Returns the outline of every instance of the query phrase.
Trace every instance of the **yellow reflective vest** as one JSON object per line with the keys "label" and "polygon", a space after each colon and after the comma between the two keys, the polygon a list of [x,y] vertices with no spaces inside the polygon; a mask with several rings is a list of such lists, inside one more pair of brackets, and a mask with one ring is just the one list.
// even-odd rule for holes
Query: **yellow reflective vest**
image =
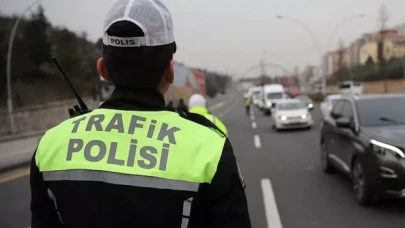
{"label": "yellow reflective vest", "polygon": [[[87,114],[66,120],[57,126],[47,131],[40,142],[36,152],[36,163],[45,180],[71,180],[102,181],[115,184],[121,184],[138,186],[142,185],[142,181],[131,177],[149,177],[155,179],[145,181],[146,186],[152,183],[161,185],[166,184],[168,189],[177,186],[184,191],[193,184],[204,183],[210,183],[216,171],[226,138],[214,130],[180,117],[177,113],[166,111],[153,112],[149,111],[130,111],[103,109],[97,109]],[[168,182],[169,180],[176,181],[176,185]],[[156,183],[156,178],[165,182]]]}
{"label": "yellow reflective vest", "polygon": [[217,117],[209,113],[208,109],[205,107],[201,106],[197,106],[189,109],[189,112],[198,114],[203,116],[210,120],[213,123],[226,135],[228,135],[228,131],[224,123]]}
{"label": "yellow reflective vest", "polygon": [[250,96],[248,97],[247,97],[245,101],[245,105],[247,106],[251,105],[252,99]]}

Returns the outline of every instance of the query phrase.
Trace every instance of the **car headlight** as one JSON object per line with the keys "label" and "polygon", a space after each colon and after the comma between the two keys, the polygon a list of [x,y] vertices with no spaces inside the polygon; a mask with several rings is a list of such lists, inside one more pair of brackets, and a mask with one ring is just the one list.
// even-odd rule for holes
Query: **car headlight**
{"label": "car headlight", "polygon": [[301,116],[302,119],[307,119],[308,117],[308,115],[306,114],[304,114],[302,115]]}
{"label": "car headlight", "polygon": [[370,140],[371,145],[374,152],[379,154],[384,155],[387,153],[391,153],[395,156],[401,158],[405,158],[405,156],[404,152],[400,149],[394,146],[384,143],[380,142],[376,140],[372,139],[373,140]]}
{"label": "car headlight", "polygon": [[313,108],[313,104],[311,102],[309,105],[308,103],[308,108]]}
{"label": "car headlight", "polygon": [[279,118],[284,121],[285,120],[287,120],[287,117],[285,116],[280,116]]}

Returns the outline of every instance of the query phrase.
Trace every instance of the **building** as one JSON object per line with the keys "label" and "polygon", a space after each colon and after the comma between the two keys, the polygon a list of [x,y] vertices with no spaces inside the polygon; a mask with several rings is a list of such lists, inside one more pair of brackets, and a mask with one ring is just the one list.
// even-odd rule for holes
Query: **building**
{"label": "building", "polygon": [[405,22],[404,24],[394,27],[395,31],[396,30],[398,35],[401,36],[405,36]]}
{"label": "building", "polygon": [[341,50],[332,51],[328,53],[327,54],[325,58],[324,63],[325,64],[324,69],[326,69],[326,76],[330,76],[337,72],[342,68],[348,68],[352,66],[352,47],[350,46],[351,47],[346,47],[341,49]]}
{"label": "building", "polygon": [[353,42],[352,43],[350,47],[351,62],[350,66],[353,67],[360,65],[360,50],[363,45],[368,42],[372,41],[372,36],[369,34],[364,34],[364,35]]}
{"label": "building", "polygon": [[[384,59],[387,61],[394,58],[401,58],[405,56],[405,42],[401,42],[385,41],[384,44]],[[364,64],[371,61],[373,63],[377,63],[379,59],[378,58],[378,43],[376,42],[370,42],[363,45],[360,50],[360,64]]]}

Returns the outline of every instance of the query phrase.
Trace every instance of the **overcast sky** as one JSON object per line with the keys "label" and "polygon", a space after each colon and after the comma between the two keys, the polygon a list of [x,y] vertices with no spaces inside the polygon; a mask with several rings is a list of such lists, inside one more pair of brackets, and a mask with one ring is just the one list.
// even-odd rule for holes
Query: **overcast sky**
{"label": "overcast sky", "polygon": [[[319,64],[320,58],[311,36],[303,26],[293,21],[275,19],[278,14],[298,19],[306,24],[313,32],[320,44],[322,50],[336,48],[339,38],[343,38],[346,44],[352,41],[363,33],[377,30],[377,13],[381,4],[385,3],[389,15],[388,26],[392,26],[405,22],[405,0],[163,0],[171,11],[173,17],[175,36],[178,47],[175,59],[193,67],[203,67],[224,72],[229,71],[240,75],[248,68],[258,64],[261,58],[265,58],[267,62],[282,65],[291,70],[297,64],[301,69],[307,64]],[[76,32],[87,32],[90,39],[95,40],[102,36],[103,17],[114,0],[42,0],[45,12],[52,24],[67,27]],[[0,14],[20,14],[34,0],[0,0]],[[343,20],[358,14],[367,14],[363,19],[351,20],[340,27],[336,33],[332,32]],[[266,68],[267,72],[280,72],[274,68]],[[260,70],[249,74],[254,77]]]}

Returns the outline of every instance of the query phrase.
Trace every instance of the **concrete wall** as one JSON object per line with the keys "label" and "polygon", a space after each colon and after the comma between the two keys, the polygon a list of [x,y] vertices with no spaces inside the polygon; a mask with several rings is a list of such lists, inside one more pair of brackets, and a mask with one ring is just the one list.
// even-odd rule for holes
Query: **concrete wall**
{"label": "concrete wall", "polygon": [[[69,117],[68,109],[77,103],[76,100],[67,100],[65,101],[45,104],[15,109],[13,114],[16,130],[15,135],[19,136],[44,131],[58,124]],[[175,105],[181,97],[186,103],[190,95],[194,92],[198,92],[199,87],[193,72],[188,68],[181,64],[175,62],[175,79],[173,84],[169,89],[165,97],[166,101],[174,101]],[[10,120],[6,110],[0,110],[0,138],[12,138]],[[87,97],[84,102],[91,108],[97,108],[99,102]],[[191,84],[192,89],[190,92],[185,86],[187,81]]]}
{"label": "concrete wall", "polygon": [[[16,130],[16,135],[26,134],[32,132],[38,132],[46,130],[58,124],[69,117],[68,108],[73,106],[73,105],[77,104],[76,100],[66,100],[66,101],[33,106],[14,110],[14,116],[13,114]],[[0,138],[6,136],[11,136],[11,127],[7,111],[2,110],[0,113]],[[85,99],[86,104],[90,107],[93,108],[98,106],[98,102],[91,99]]]}

